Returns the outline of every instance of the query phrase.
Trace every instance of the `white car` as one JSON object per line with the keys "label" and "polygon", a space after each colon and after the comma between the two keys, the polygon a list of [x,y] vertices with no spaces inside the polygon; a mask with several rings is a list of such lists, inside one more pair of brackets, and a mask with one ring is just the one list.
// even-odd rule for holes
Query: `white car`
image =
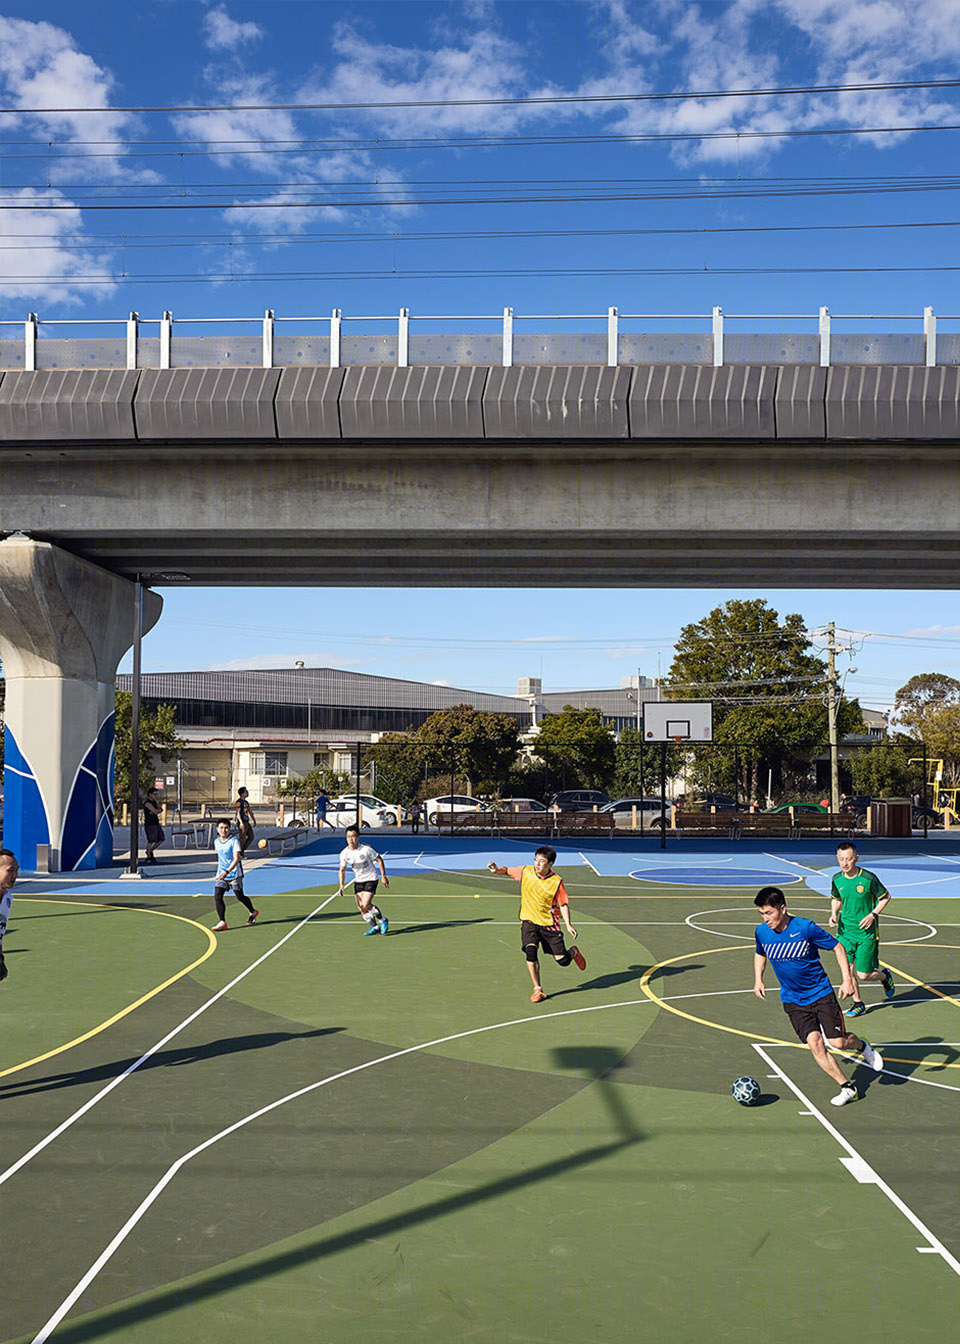
{"label": "white car", "polygon": [[422,805],[422,812],[431,826],[436,826],[438,822],[438,814],[461,813],[488,813],[493,810],[489,805],[475,798],[464,795],[451,794],[427,799]]}
{"label": "white car", "polygon": [[[373,828],[400,824],[400,807],[395,804],[389,804],[373,795],[360,794],[360,826]],[[338,829],[357,824],[357,798],[355,794],[345,794],[328,802],[326,821],[328,825]]]}
{"label": "white car", "polygon": [[665,824],[669,827],[671,801],[667,800],[667,809],[665,813],[658,797],[624,797],[610,802],[598,810],[604,813],[613,813],[615,827],[632,827],[634,810],[636,807],[637,826],[646,829],[659,829]]}

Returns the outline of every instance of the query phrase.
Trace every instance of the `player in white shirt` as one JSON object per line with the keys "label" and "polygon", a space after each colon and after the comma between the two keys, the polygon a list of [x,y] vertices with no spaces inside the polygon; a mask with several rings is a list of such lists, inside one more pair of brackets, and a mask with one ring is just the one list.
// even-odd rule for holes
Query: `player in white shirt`
{"label": "player in white shirt", "polygon": [[388,933],[389,923],[374,901],[378,883],[381,878],[386,888],[389,884],[382,856],[367,845],[360,845],[359,830],[355,825],[347,828],[345,835],[347,843],[340,856],[338,895],[342,895],[348,866],[352,871],[355,898],[362,917],[368,926],[365,931],[365,936]]}
{"label": "player in white shirt", "polygon": [[19,872],[17,859],[11,851],[4,849],[0,851],[0,981],[4,980],[8,974],[2,952],[2,943],[12,904],[12,890]]}

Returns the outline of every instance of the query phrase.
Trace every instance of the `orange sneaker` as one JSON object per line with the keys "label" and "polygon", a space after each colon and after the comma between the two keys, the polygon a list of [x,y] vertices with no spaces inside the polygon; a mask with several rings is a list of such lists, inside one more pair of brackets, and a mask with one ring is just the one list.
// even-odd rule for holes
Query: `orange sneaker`
{"label": "orange sneaker", "polygon": [[569,949],[573,959],[576,964],[581,971],[586,969],[586,959],[575,945]]}
{"label": "orange sneaker", "polygon": [[537,986],[530,997],[533,1003],[544,1001],[547,997],[541,987]]}

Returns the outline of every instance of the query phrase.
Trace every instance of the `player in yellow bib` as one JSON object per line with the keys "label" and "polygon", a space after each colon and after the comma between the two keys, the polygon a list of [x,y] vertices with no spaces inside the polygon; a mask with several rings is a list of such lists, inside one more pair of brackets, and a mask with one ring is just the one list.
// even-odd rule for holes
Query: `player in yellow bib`
{"label": "player in yellow bib", "polygon": [[542,1002],[546,997],[540,982],[539,950],[541,946],[552,955],[559,966],[568,966],[572,960],[583,971],[587,963],[575,943],[567,950],[560,926],[561,917],[572,940],[578,936],[569,919],[569,899],[561,877],[553,871],[552,866],[556,859],[556,852],[551,846],[541,846],[535,853],[533,865],[507,868],[489,862],[488,869],[499,876],[509,876],[520,884],[521,900],[519,915],[521,922],[521,941],[533,987],[531,1002]]}
{"label": "player in yellow bib", "polygon": [[867,1012],[859,988],[859,981],[881,981],[886,999],[892,998],[895,992],[893,977],[888,968],[881,968],[879,962],[879,916],[892,898],[876,875],[860,867],[858,851],[851,842],[842,842],[837,849],[837,860],[841,871],[833,876],[831,887],[831,912],[828,925],[836,927],[836,936],[846,950],[850,965],[853,988],[853,1003],[845,1015],[855,1017]]}

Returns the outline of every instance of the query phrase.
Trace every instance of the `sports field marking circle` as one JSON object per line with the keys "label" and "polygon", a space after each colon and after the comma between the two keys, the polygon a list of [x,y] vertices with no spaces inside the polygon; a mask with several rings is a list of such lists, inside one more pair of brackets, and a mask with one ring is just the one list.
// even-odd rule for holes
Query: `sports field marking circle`
{"label": "sports field marking circle", "polygon": [[17,896],[17,903],[40,903],[79,906],[85,908],[113,909],[130,913],[156,915],[178,920],[200,930],[208,940],[208,946],[204,954],[126,1007],[86,1032],[63,1044],[31,1059],[9,1067],[0,1071],[0,1079],[61,1054],[99,1034],[190,973],[208,959],[216,949],[217,941],[210,929],[194,920],[171,912],[93,902]]}
{"label": "sports field marking circle", "polygon": [[724,869],[718,865],[697,867],[692,865],[675,865],[632,870],[629,874],[630,878],[637,881],[655,882],[663,885],[760,887],[771,884],[784,885],[799,883],[805,880],[799,874],[739,868]]}
{"label": "sports field marking circle", "polygon": [[[757,920],[750,915],[749,911],[738,907],[724,907],[719,909],[695,912],[687,917],[684,921],[688,926],[709,935],[730,938],[742,938],[747,936],[742,930],[747,929],[751,930],[757,927]],[[922,927],[928,931],[915,937],[884,941],[885,946],[902,946],[924,941],[936,936],[937,928],[928,922],[897,914],[898,915],[884,915],[885,926],[890,920]],[[718,914],[735,913],[742,915],[742,920],[726,922],[737,927],[742,931],[735,933],[727,933],[715,927],[708,927],[694,921]],[[797,907],[792,911],[805,917],[814,914],[825,914],[820,907],[808,909]]]}
{"label": "sports field marking circle", "polygon": [[[646,971],[640,979],[640,988],[646,996],[667,1011],[687,1020],[710,1028],[749,1039],[756,1042],[770,1043],[796,1049],[806,1050],[807,1046],[797,1040],[784,1040],[746,1031],[721,1023],[702,1018],[675,1007],[666,999],[659,997],[650,987],[650,979],[659,971],[666,967],[698,957],[731,951],[751,951],[754,944],[742,944],[733,948],[728,946],[706,949],[680,955],[660,961]],[[892,972],[915,984],[929,990],[938,997],[960,1007],[960,1002],[938,991],[926,983],[891,965]],[[890,1063],[915,1064],[915,1060],[891,1057]],[[947,1063],[936,1066],[940,1068],[960,1069],[960,1063]],[[836,1051],[843,1057],[850,1057],[845,1051]]]}

